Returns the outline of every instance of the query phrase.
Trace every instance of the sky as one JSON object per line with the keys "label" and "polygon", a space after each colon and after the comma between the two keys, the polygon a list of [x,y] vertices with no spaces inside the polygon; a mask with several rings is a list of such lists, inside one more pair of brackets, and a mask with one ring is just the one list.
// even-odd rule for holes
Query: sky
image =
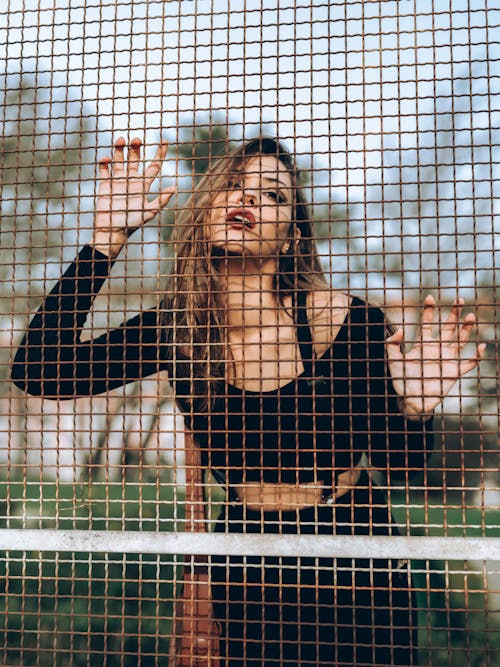
{"label": "sky", "polygon": [[[384,251],[383,238],[393,235],[408,258],[422,260],[421,242],[396,220],[395,232],[383,218],[396,215],[387,202],[393,196],[402,201],[409,189],[399,185],[396,194],[389,195],[389,185],[407,178],[415,193],[429,163],[446,156],[436,154],[436,144],[449,140],[453,146],[453,161],[441,172],[424,219],[440,217],[439,242],[430,241],[428,262],[438,252],[449,251],[452,271],[459,260],[471,267],[470,286],[476,265],[494,267],[500,247],[500,225],[493,209],[497,165],[491,145],[498,141],[498,54],[500,9],[490,0],[345,0],[148,0],[6,0],[8,9],[0,14],[0,56],[5,72],[31,74],[48,95],[47,127],[68,129],[66,118],[69,101],[95,120],[102,133],[98,137],[141,136],[148,145],[150,156],[160,135],[175,140],[178,126],[196,117],[200,122],[225,121],[235,140],[254,134],[261,123],[316,170],[314,196],[320,201],[334,201],[345,207],[357,206],[357,215],[372,222],[351,228],[374,257]],[[471,241],[466,236],[474,218],[477,231],[471,256],[459,256],[460,251],[471,253]],[[175,164],[167,164],[163,174],[175,176]],[[338,272],[348,269],[346,251]],[[406,219],[413,225],[416,214],[407,212]]]}
{"label": "sky", "polygon": [[135,134],[153,143],[160,132],[174,138],[178,124],[196,114],[230,121],[235,138],[252,132],[262,119],[297,153],[314,154],[318,163],[329,170],[335,166],[335,187],[348,186],[357,197],[366,183],[379,178],[384,148],[414,145],[417,133],[429,128],[437,94],[449,95],[455,80],[477,69],[476,90],[491,93],[477,108],[477,123],[494,122],[491,110],[498,84],[498,20],[500,12],[485,0],[411,0],[376,2],[304,0],[263,0],[259,3],[242,0],[149,0],[7,0],[8,10],[0,15],[0,56],[9,70],[51,75],[56,97],[69,88],[69,97],[84,101],[95,113],[102,126],[116,134]]}

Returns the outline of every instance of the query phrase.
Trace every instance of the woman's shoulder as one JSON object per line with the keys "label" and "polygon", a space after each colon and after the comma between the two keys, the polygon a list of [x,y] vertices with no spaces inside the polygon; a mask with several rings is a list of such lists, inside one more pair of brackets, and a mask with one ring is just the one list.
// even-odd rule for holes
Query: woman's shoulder
{"label": "woman's shoulder", "polygon": [[337,337],[342,327],[348,318],[352,301],[352,296],[346,293],[335,290],[326,286],[320,286],[308,292],[307,301],[307,315],[315,350],[316,356],[322,356]]}
{"label": "woman's shoulder", "polygon": [[319,327],[337,327],[347,321],[348,317],[354,322],[367,322],[372,323],[383,322],[385,318],[383,307],[374,301],[368,301],[352,293],[342,292],[326,286],[321,286],[310,291],[307,298],[307,313],[310,324]]}
{"label": "woman's shoulder", "polygon": [[336,290],[327,286],[320,286],[313,289],[308,293],[307,300],[307,310],[308,318],[310,323],[319,325],[327,323],[331,325],[336,323],[343,322],[350,308],[353,299],[352,295]]}
{"label": "woman's shoulder", "polygon": [[307,300],[308,318],[317,356],[323,354],[337,337],[342,327],[349,322],[351,326],[363,325],[369,338],[380,338],[380,332],[374,330],[380,326],[384,329],[381,337],[385,337],[386,320],[383,309],[375,303],[367,301],[353,294],[339,291],[327,286],[321,286],[310,291]]}

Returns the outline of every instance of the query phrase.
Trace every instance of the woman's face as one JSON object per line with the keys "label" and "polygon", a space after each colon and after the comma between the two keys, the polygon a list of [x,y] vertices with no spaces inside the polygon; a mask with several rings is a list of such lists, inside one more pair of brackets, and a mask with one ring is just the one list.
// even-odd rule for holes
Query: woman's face
{"label": "woman's face", "polygon": [[259,155],[248,159],[236,172],[229,175],[227,186],[214,197],[209,218],[209,237],[213,246],[231,254],[260,258],[276,258],[288,237],[293,209],[293,193],[291,177],[284,164],[272,155]]}

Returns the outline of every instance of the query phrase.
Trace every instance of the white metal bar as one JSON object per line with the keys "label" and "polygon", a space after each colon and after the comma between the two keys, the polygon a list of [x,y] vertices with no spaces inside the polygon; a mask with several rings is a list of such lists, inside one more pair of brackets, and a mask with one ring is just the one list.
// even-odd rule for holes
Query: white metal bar
{"label": "white metal bar", "polygon": [[180,533],[125,531],[99,531],[32,529],[1,529],[0,534],[0,550],[33,551],[74,551],[97,552],[213,555],[223,555],[366,558],[401,558],[453,560],[500,560],[500,538],[471,537],[467,538],[458,537],[396,536],[335,536],[246,534]]}

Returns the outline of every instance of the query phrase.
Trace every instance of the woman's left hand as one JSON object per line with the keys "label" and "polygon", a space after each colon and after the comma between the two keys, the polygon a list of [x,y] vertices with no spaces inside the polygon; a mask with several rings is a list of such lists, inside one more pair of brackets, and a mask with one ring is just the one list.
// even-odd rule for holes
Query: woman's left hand
{"label": "woman's left hand", "polygon": [[486,344],[482,343],[477,346],[474,358],[461,359],[461,353],[469,338],[476,321],[474,314],[470,313],[461,320],[461,313],[464,301],[460,299],[454,304],[446,321],[439,329],[437,337],[433,336],[435,309],[435,302],[433,296],[429,295],[425,298],[420,331],[415,344],[406,352],[401,352],[404,341],[404,332],[402,328],[386,340],[389,367],[394,388],[402,399],[402,410],[410,416],[430,415],[450,391],[457,380],[476,367],[484,356]]}

